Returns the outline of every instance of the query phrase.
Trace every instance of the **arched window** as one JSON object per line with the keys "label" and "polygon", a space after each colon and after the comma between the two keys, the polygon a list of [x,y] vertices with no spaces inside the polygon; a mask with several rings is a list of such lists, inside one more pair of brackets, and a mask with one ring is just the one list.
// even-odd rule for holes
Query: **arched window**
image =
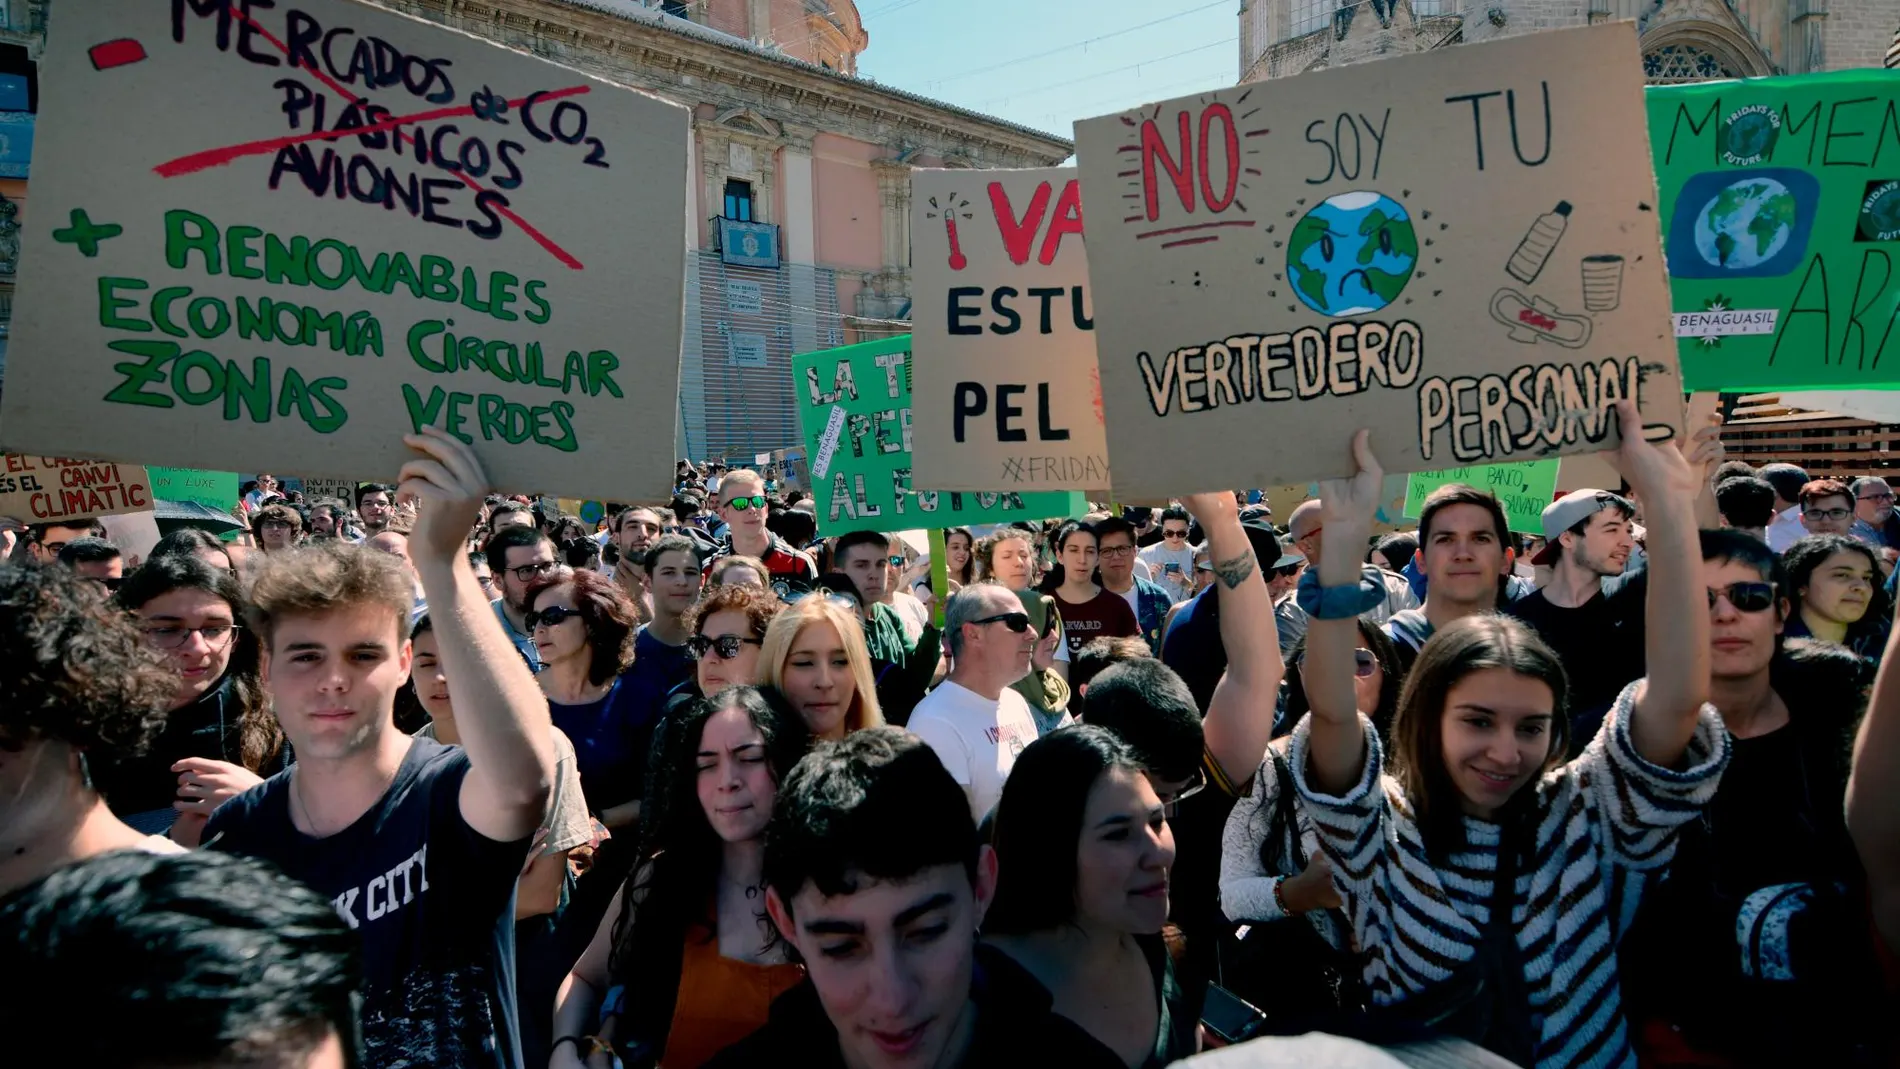
{"label": "arched window", "polygon": [[1741,77],[1742,73],[1724,57],[1714,52],[1686,43],[1673,43],[1650,49],[1643,56],[1646,79],[1653,84],[1669,84]]}

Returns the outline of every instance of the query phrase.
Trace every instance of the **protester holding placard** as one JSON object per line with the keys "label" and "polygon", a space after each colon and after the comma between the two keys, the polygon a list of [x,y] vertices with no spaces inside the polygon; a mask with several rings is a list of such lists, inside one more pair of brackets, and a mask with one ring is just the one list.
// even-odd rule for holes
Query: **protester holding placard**
{"label": "protester holding placard", "polygon": [[[1698,473],[1676,449],[1626,434],[1618,456],[1627,478],[1649,504],[1651,570],[1649,677],[1626,688],[1596,738],[1577,760],[1566,763],[1565,670],[1553,652],[1519,623],[1488,615],[1448,622],[1420,650],[1394,723],[1391,758],[1357,710],[1352,683],[1356,612],[1381,594],[1359,576],[1356,555],[1369,534],[1382,475],[1363,430],[1354,438],[1355,478],[1321,483],[1327,554],[1300,587],[1313,618],[1303,676],[1313,713],[1295,729],[1290,764],[1303,801],[1311,810],[1356,934],[1369,952],[1365,976],[1375,1004],[1400,1018],[1436,1017],[1444,1028],[1526,1066],[1634,1065],[1620,1000],[1615,947],[1635,903],[1668,862],[1677,834],[1712,798],[1730,752],[1721,719],[1707,704],[1709,619],[1700,597],[1692,510]],[[1627,430],[1639,420],[1633,403],[1619,402],[1617,412]],[[1588,956],[1548,948],[1602,946]]]}

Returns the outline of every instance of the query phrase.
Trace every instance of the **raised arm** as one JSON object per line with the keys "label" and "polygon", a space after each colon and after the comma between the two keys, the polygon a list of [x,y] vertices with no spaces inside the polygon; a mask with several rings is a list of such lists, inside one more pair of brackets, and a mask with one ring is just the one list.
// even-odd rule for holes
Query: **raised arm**
{"label": "raised arm", "polygon": [[1870,705],[1861,726],[1846,795],[1846,819],[1867,876],[1875,923],[1893,952],[1900,955],[1900,627],[1892,632],[1874,685]]}
{"label": "raised arm", "polygon": [[[1350,790],[1363,775],[1366,756],[1365,735],[1359,721],[1354,685],[1354,652],[1360,642],[1355,616],[1327,619],[1309,609],[1306,655],[1302,667],[1302,682],[1311,706],[1309,784],[1320,791],[1337,795]],[[1383,472],[1371,450],[1368,430],[1357,430],[1351,444],[1357,471],[1351,479],[1323,481],[1318,485],[1322,504],[1321,559],[1316,583],[1323,589],[1361,587],[1361,562],[1380,498]]]}
{"label": "raised arm", "polygon": [[411,539],[412,560],[430,608],[431,623],[438,638],[443,671],[454,687],[457,726],[470,766],[458,799],[462,816],[474,830],[490,839],[505,842],[528,838],[543,821],[557,768],[547,700],[501,626],[461,549],[467,531],[475,521],[488,488],[486,476],[472,451],[459,440],[433,427],[419,433],[405,436],[404,441],[423,456],[403,465],[399,493],[423,506]]}
{"label": "raised arm", "polygon": [[1204,529],[1220,598],[1219,629],[1228,664],[1209,701],[1203,725],[1205,745],[1230,784],[1245,784],[1259,766],[1273,733],[1279,685],[1284,673],[1272,604],[1262,571],[1273,562],[1257,562],[1230,492],[1190,495],[1184,503]]}
{"label": "raised arm", "polygon": [[[1674,767],[1684,754],[1707,696],[1710,676],[1709,619],[1693,505],[1703,480],[1700,457],[1688,457],[1672,444],[1645,441],[1640,415],[1632,400],[1615,403],[1623,441],[1614,454],[1616,465],[1644,503],[1649,577],[1645,611],[1647,675],[1637,695],[1630,729],[1632,743],[1644,759],[1660,767]],[[1692,435],[1687,448],[1698,452],[1720,428],[1707,428]]]}

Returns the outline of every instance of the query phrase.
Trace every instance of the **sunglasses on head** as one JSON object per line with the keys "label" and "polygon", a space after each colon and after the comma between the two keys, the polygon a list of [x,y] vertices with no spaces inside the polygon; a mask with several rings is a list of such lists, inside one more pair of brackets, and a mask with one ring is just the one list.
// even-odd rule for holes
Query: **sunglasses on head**
{"label": "sunglasses on head", "polygon": [[1030,626],[1030,618],[1026,613],[1018,611],[1000,614],[971,621],[974,625],[985,625],[1001,621],[1011,631],[1019,634],[1027,632]]}
{"label": "sunglasses on head", "polygon": [[726,506],[742,512],[754,509],[765,509],[767,502],[763,495],[753,495],[733,498],[726,502]]}
{"label": "sunglasses on head", "polygon": [[1737,611],[1745,613],[1756,613],[1768,610],[1776,603],[1776,591],[1774,585],[1766,582],[1739,582],[1726,587],[1707,590],[1708,605],[1712,611],[1717,605],[1718,597],[1725,597]]}
{"label": "sunglasses on head", "polygon": [[526,625],[531,630],[544,624],[550,627],[556,626],[568,619],[580,617],[582,613],[577,609],[558,606],[553,606],[546,609],[528,613],[525,618]]}
{"label": "sunglasses on head", "polygon": [[734,635],[707,636],[702,634],[697,634],[689,638],[687,645],[690,655],[696,660],[703,659],[709,651],[715,651],[720,659],[732,660],[737,657],[743,645],[762,646],[762,640]]}

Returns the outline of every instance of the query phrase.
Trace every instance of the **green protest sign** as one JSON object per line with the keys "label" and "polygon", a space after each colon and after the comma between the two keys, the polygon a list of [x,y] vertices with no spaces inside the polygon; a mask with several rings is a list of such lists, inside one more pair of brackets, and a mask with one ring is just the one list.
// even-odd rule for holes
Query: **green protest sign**
{"label": "green protest sign", "polygon": [[1426,497],[1441,486],[1460,483],[1491,491],[1497,496],[1505,511],[1509,530],[1542,536],[1541,512],[1553,501],[1560,460],[1550,460],[1463,467],[1416,473],[1409,477],[1404,514],[1412,518],[1419,517]]}
{"label": "green protest sign", "polygon": [[1900,388],[1900,269],[1900,119],[1892,71],[1851,71],[1650,88],[1647,92],[1648,120],[1660,196],[1659,207],[1684,389]]}
{"label": "green protest sign", "polygon": [[147,469],[154,498],[158,500],[195,502],[213,508],[229,511],[237,505],[239,480],[236,473],[185,468],[153,467]]}
{"label": "green protest sign", "polygon": [[1083,514],[1087,506],[1081,492],[1012,493],[919,491],[911,489],[911,443],[910,334],[871,342],[793,356],[792,374],[807,451],[819,533],[827,536],[854,530],[888,531],[1042,519]]}

